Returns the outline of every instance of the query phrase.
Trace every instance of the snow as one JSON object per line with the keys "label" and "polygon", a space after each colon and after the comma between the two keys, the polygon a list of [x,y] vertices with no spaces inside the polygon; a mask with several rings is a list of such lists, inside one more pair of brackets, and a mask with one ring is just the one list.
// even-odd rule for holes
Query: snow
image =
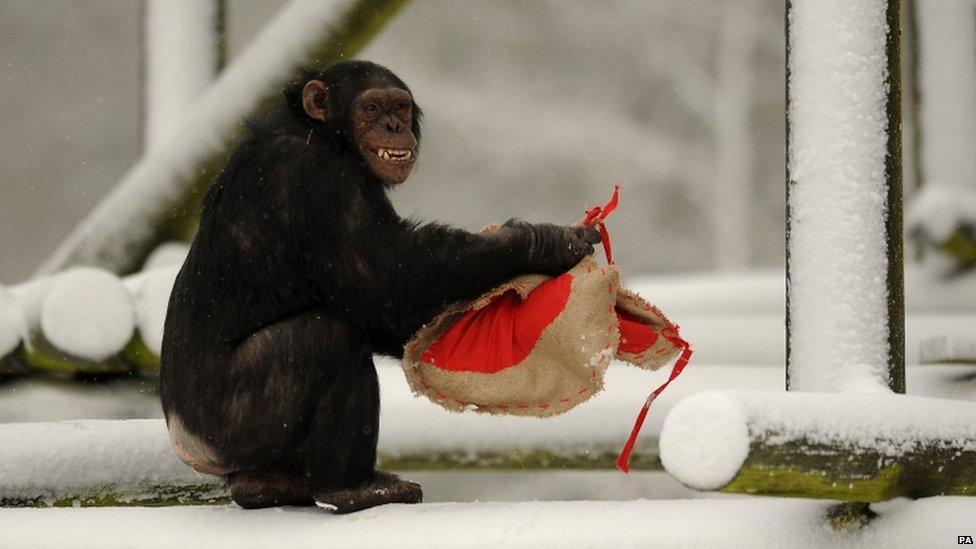
{"label": "snow", "polygon": [[0,509],[0,547],[65,547],[185,547],[188,539],[200,547],[319,547],[331,545],[368,548],[501,547],[719,547],[742,548],[764,547],[797,548],[830,547],[932,547],[955,543],[955,535],[971,532],[976,500],[962,497],[939,497],[913,501],[901,500],[871,506],[880,516],[866,527],[856,532],[836,532],[824,525],[824,516],[831,502],[773,498],[608,502],[545,502],[391,505],[348,515],[332,515],[315,508],[280,508],[256,511],[227,506],[158,508]]}
{"label": "snow", "polygon": [[169,241],[161,244],[154,249],[147,257],[143,265],[143,270],[151,270],[156,268],[165,267],[176,265],[182,265],[189,251],[189,245],[183,242],[175,241]]}
{"label": "snow", "polygon": [[[658,306],[670,317],[682,324],[685,317],[703,316],[712,317],[783,315],[785,310],[785,273],[782,269],[721,273],[710,272],[628,277],[624,284]],[[976,275],[963,275],[950,279],[934,276],[928,271],[909,263],[905,267],[906,289],[906,309],[909,313],[967,311],[976,312]]]}
{"label": "snow", "polygon": [[0,285],[0,360],[18,347],[21,341],[27,341],[27,327],[20,307],[6,288]]}
{"label": "snow", "polygon": [[158,356],[161,354],[163,331],[170,296],[175,280],[180,268],[180,264],[160,268],[147,272],[138,290],[134,295],[137,317],[138,330],[143,341],[150,350]]}
{"label": "snow", "polygon": [[872,388],[861,382],[860,389],[887,391],[888,326],[887,321],[886,195],[885,162],[887,147],[887,70],[885,53],[887,30],[885,0],[795,0],[790,11],[789,156],[788,216],[790,272],[790,357],[791,387],[798,390],[817,391],[841,390],[842,380],[852,376],[874,382]]}
{"label": "snow", "polygon": [[931,337],[920,342],[919,347],[919,362],[924,363],[954,362],[963,361],[976,364],[976,336],[972,335],[973,329],[972,325],[957,325],[955,333]]}
{"label": "snow", "polygon": [[976,227],[976,184],[970,189],[961,184],[948,184],[937,181],[928,181],[912,198],[908,205],[906,218],[907,232],[911,234],[921,231],[930,239],[938,244],[947,240],[958,227],[964,224]]}
{"label": "snow", "polygon": [[37,327],[40,323],[41,311],[44,299],[54,282],[56,277],[39,277],[11,287],[9,289],[10,294],[20,307],[26,323],[29,328]]}
{"label": "snow", "polygon": [[660,454],[666,470],[687,486],[712,490],[727,483],[744,461],[743,444],[759,440],[768,445],[779,445],[797,441],[851,448],[853,452],[871,450],[888,457],[897,457],[917,447],[939,444],[948,441],[961,450],[976,451],[976,409],[968,402],[892,394],[851,394],[712,390],[698,393],[678,403],[665,420],[660,439]]}
{"label": "snow", "polygon": [[[634,417],[650,390],[666,379],[668,371],[648,372],[618,363],[613,364],[606,373],[605,390],[583,405],[566,414],[546,419],[452,413],[412,395],[399,365],[390,359],[378,359],[378,374],[382,398],[379,447],[381,453],[399,456],[432,453],[520,450],[526,452],[539,449],[576,454],[597,447],[618,451],[629,433]],[[81,418],[162,418],[161,410],[151,380],[128,379],[96,384],[79,384],[65,381],[29,378],[0,385],[0,422],[53,421]],[[785,381],[782,367],[753,367],[692,364],[654,403],[639,443],[647,451],[654,452],[654,443],[670,410],[685,398],[703,391],[719,389],[781,391]],[[907,382],[910,394],[976,401],[976,379],[971,375],[973,369],[958,365],[932,366],[907,368]],[[76,458],[79,463],[87,460],[79,449]],[[27,463],[35,458],[22,458]]]}
{"label": "snow", "polygon": [[[748,455],[750,442],[748,420],[741,406],[734,400],[721,393],[705,393],[705,398],[691,397],[687,406],[684,402],[670,412],[659,442],[661,461],[667,471],[677,478],[682,479],[690,487],[701,490],[715,490],[729,483],[733,478]],[[706,442],[702,440],[703,433],[709,436]]]}
{"label": "snow", "polygon": [[108,490],[139,490],[146,492],[159,485],[176,486],[195,486],[205,482],[203,477],[187,467],[172,453],[164,422],[160,420],[135,420],[117,421],[79,420],[69,422],[8,424],[0,425],[0,482],[5,497],[40,497],[52,500],[66,494],[78,495],[89,494],[95,495]]}
{"label": "snow", "polygon": [[147,0],[145,10],[146,54],[146,141],[148,149],[173,134],[182,119],[182,115],[207,89],[217,71],[219,39],[216,26],[217,0]]}
{"label": "snow", "polygon": [[[681,325],[683,335],[696,346],[695,364],[783,365],[785,361],[784,276],[781,271],[759,271],[747,273],[731,273],[644,277],[633,278],[627,285],[660,305],[667,315]],[[976,323],[976,276],[961,276],[945,281],[930,277],[923,271],[908,269],[908,305],[910,312],[906,320],[906,353],[911,362],[921,357],[923,343],[941,339],[965,341],[966,327]],[[157,249],[159,262],[139,273],[126,277],[123,281],[135,304],[137,328],[151,351],[159,352],[169,293],[185,249],[183,245],[167,246]],[[19,306],[29,330],[39,328],[41,307],[48,292],[62,274],[39,278],[8,288],[15,305]],[[0,301],[0,314],[21,314],[7,311],[12,304]],[[940,360],[930,355],[925,361]]]}
{"label": "snow", "polygon": [[131,297],[120,279],[106,271],[88,267],[73,269],[62,274],[51,286],[44,299],[41,310],[40,323],[44,336],[57,348],[73,356],[94,361],[104,360],[120,352],[131,339],[135,325],[135,311]]}
{"label": "snow", "polygon": [[291,76],[296,66],[313,61],[306,58],[309,52],[357,1],[341,0],[326,3],[319,0],[293,0],[280,10],[247,45],[194,105],[185,111],[174,131],[156,147],[148,151],[139,162],[76,227],[40,267],[39,273],[51,273],[71,263],[99,264],[113,270],[125,268],[130,261],[129,245],[151,239],[160,220],[169,218],[172,209],[184,196],[189,175],[197,170],[199,162],[225,149],[244,115],[256,108],[262,99],[277,93],[281,83]]}

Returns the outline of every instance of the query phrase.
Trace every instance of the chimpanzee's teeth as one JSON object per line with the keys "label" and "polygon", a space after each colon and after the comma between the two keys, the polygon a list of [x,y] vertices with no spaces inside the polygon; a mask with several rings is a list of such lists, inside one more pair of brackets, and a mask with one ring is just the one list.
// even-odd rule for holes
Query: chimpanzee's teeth
{"label": "chimpanzee's teeth", "polygon": [[380,158],[388,160],[404,160],[412,158],[412,151],[408,149],[393,149],[379,148],[376,153]]}

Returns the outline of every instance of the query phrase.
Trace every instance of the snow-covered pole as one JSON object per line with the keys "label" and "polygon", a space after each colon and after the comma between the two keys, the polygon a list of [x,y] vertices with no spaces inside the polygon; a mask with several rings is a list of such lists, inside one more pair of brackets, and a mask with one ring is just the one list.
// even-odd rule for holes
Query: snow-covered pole
{"label": "snow-covered pole", "polygon": [[73,264],[97,265],[122,274],[134,269],[156,244],[170,238],[186,237],[195,227],[198,205],[214,174],[238,142],[241,119],[279,97],[282,84],[295,76],[297,68],[306,65],[321,66],[356,55],[409,0],[291,0],[223,71],[195,105],[185,112],[172,136],[147,152],[140,161],[68,236],[40,267],[37,274],[47,274]]}
{"label": "snow-covered pole", "polygon": [[902,236],[900,84],[900,0],[790,0],[787,5],[787,389],[807,391],[904,392],[904,305]]}
{"label": "snow-covered pole", "polygon": [[698,490],[828,499],[852,502],[874,502],[900,497],[923,497],[939,495],[976,495],[976,410],[973,403],[893,394],[842,394],[742,391],[703,391],[683,400],[670,411],[660,437],[661,460],[667,471],[684,484]]}
{"label": "snow-covered pole", "polygon": [[221,65],[223,14],[223,0],[147,0],[144,19],[146,48],[144,65],[145,71],[145,136],[146,148],[150,148],[175,131],[183,115],[205,92],[215,77]]}

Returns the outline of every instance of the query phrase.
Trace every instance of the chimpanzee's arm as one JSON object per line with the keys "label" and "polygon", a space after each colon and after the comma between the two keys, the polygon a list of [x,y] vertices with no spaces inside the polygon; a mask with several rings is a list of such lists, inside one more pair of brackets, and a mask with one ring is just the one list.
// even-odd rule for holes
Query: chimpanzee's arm
{"label": "chimpanzee's arm", "polygon": [[473,297],[518,275],[530,273],[557,275],[569,269],[592,251],[592,244],[599,242],[599,233],[592,228],[580,227],[564,227],[547,224],[530,224],[513,220],[492,231],[478,234],[434,224],[404,231],[398,244],[399,268],[397,279],[398,305],[410,332],[445,309],[451,302]]}

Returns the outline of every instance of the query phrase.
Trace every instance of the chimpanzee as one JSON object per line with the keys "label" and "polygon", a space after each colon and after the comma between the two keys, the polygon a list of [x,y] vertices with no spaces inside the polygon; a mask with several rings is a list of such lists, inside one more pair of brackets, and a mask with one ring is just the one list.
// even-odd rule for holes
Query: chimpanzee
{"label": "chimpanzee", "polygon": [[373,353],[402,357],[404,343],[423,325],[456,300],[470,298],[514,276],[527,273],[560,274],[580,261],[600,239],[595,229],[509,221],[493,232],[477,233],[400,218],[385,193],[410,175],[418,154],[421,112],[406,85],[388,69],[367,61],[344,61],[319,71],[308,70],[284,91],[284,99],[244,125],[246,134],[204,197],[198,232],[173,288],[164,331],[161,378],[162,403],[175,453],[196,471],[227,476],[233,500],[244,508],[314,504],[340,514],[390,502],[421,502],[421,486],[375,469],[379,411],[379,391]]}

